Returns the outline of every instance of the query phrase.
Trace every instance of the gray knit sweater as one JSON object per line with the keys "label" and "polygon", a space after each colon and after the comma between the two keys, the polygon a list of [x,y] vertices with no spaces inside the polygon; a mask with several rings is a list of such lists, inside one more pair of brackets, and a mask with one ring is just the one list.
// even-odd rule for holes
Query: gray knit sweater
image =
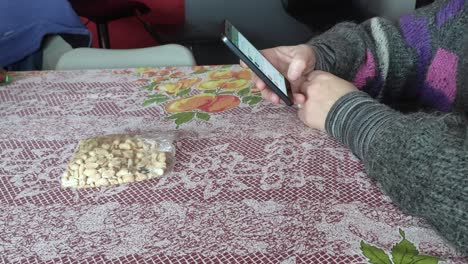
{"label": "gray knit sweater", "polygon": [[467,42],[468,28],[467,0],[442,0],[400,18],[397,24],[381,18],[374,18],[359,25],[351,23],[342,23],[310,41],[317,54],[317,69],[328,71],[354,83],[361,91],[351,93],[339,99],[328,114],[326,125],[326,131],[348,146],[363,162],[369,175],[376,180],[386,194],[406,212],[425,218],[443,236],[464,252],[468,252],[468,86]]}

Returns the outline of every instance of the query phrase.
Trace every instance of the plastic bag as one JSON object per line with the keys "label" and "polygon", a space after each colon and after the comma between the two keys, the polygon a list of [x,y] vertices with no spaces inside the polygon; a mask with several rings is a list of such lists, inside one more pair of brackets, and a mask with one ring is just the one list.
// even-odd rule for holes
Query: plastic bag
{"label": "plastic bag", "polygon": [[172,171],[175,156],[174,135],[169,133],[155,133],[157,134],[137,135],[113,135],[103,136],[85,139],[80,141],[77,148],[62,177],[61,184],[63,188],[84,188],[116,185],[147,180],[164,176],[168,174]]}

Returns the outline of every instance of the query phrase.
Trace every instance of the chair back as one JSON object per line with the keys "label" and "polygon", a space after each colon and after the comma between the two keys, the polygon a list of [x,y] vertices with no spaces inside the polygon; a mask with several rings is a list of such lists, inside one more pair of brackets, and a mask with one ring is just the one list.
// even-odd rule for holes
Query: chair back
{"label": "chair back", "polygon": [[147,13],[151,10],[143,2],[127,0],[69,0],[73,8],[78,15],[87,18],[96,23],[105,23],[122,18],[134,16],[136,11],[140,12],[142,14]]}

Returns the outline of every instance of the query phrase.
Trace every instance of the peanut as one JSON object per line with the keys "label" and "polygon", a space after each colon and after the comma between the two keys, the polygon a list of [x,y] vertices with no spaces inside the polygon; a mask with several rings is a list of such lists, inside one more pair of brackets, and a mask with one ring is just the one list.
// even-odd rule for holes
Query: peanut
{"label": "peanut", "polygon": [[162,176],[167,166],[166,159],[166,154],[162,152],[155,152],[153,143],[149,144],[142,140],[129,138],[124,136],[118,136],[118,138],[109,138],[85,140],[81,142],[74,159],[68,166],[62,176],[61,183],[63,188],[82,188],[106,186],[127,183],[138,182],[153,178]]}

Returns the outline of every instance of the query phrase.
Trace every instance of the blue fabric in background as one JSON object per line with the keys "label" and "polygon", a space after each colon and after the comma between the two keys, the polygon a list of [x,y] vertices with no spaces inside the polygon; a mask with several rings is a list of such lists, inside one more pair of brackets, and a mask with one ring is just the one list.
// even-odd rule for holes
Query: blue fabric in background
{"label": "blue fabric in background", "polygon": [[43,37],[47,35],[60,34],[73,47],[89,47],[91,43],[91,34],[83,24],[72,8],[67,0],[0,0],[0,67],[4,67],[22,61],[27,60],[27,57],[37,53],[39,51]]}

